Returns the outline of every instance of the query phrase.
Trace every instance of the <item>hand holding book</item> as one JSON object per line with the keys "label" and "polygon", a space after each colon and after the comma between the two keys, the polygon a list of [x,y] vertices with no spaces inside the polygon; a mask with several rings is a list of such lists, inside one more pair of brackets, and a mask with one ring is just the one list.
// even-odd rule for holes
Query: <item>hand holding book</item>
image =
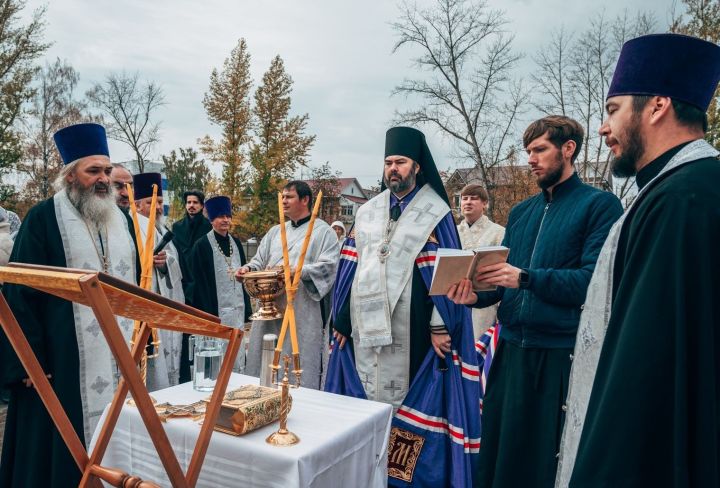
{"label": "hand holding book", "polygon": [[[430,289],[430,295],[446,295],[452,286],[457,284],[464,278],[472,280],[474,291],[487,291],[494,290],[498,285],[493,281],[497,280],[497,273],[503,274],[493,266],[505,265],[509,249],[503,246],[489,246],[471,250],[464,250],[441,248],[437,250],[432,283]],[[488,275],[492,281],[487,281]]]}
{"label": "hand holding book", "polygon": [[500,286],[506,288],[518,288],[520,281],[520,274],[521,270],[505,262],[482,266],[476,269],[473,278],[473,284],[480,283],[487,285]]}

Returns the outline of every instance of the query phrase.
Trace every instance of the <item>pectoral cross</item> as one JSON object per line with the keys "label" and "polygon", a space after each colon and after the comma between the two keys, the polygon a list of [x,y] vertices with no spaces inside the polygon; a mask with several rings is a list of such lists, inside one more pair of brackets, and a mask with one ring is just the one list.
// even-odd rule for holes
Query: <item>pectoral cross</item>
{"label": "pectoral cross", "polygon": [[235,278],[235,271],[233,268],[229,267],[227,270],[228,277],[229,279],[233,284],[233,288],[235,289],[237,280]]}

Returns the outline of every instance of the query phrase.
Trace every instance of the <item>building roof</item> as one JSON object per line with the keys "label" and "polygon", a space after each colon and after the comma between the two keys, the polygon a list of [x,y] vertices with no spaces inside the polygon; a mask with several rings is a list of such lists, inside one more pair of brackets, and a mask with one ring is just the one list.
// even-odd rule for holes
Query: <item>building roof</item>
{"label": "building roof", "polygon": [[366,203],[369,200],[366,198],[358,197],[353,195],[343,194],[341,194],[341,197],[346,199],[352,202],[360,204]]}
{"label": "building roof", "polygon": [[[357,187],[362,191],[364,191],[359,183],[356,178],[336,178],[336,192],[338,195],[343,193],[343,192],[349,185],[357,184]],[[307,184],[313,187],[318,183],[318,180],[312,179],[307,179],[309,180],[304,180]]]}
{"label": "building roof", "polygon": [[[513,175],[519,172],[529,172],[531,168],[527,165],[504,165],[502,166],[494,166],[486,169],[489,178],[496,186],[500,186],[508,184],[514,180]],[[462,186],[473,183],[484,184],[484,181],[481,176],[481,170],[477,167],[471,167],[469,168],[459,168],[448,177],[446,181],[446,185],[453,185]]]}
{"label": "building roof", "polygon": [[367,188],[363,188],[363,191],[366,196],[367,196],[368,200],[371,199],[379,194],[381,192],[378,190],[369,189]]}
{"label": "building roof", "polygon": [[[612,184],[612,177],[608,167],[608,163],[603,161],[599,162],[593,161],[587,163],[575,161],[575,170],[583,181],[593,186],[604,189],[609,189]],[[519,172],[529,172],[530,168],[527,164],[518,165],[503,165],[486,168],[490,180],[497,186],[501,186],[509,184],[514,180],[513,175]],[[468,168],[458,168],[447,178],[446,183],[449,186],[462,186],[473,183],[484,184],[481,174],[480,169],[476,167],[470,167]]]}

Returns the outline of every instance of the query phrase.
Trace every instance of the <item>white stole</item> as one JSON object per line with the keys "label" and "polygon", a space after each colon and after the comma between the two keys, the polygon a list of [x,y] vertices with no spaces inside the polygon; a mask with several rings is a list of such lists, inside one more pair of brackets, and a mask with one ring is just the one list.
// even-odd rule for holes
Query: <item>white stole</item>
{"label": "white stole", "polygon": [[[118,380],[117,369],[115,362],[99,324],[91,308],[74,302],[72,303],[79,357],[79,377],[85,440],[88,446],[96,426],[105,407],[111,402]],[[63,245],[67,267],[91,270],[103,270],[97,249],[101,248],[97,236],[91,235],[87,225],[64,191],[57,192],[53,199],[57,221]],[[108,242],[103,242],[108,256],[110,274],[134,285],[136,272],[135,251],[125,216],[118,208],[114,207],[107,224]],[[131,337],[133,326],[132,320],[123,317],[115,316],[124,338],[128,343]]]}
{"label": "white stole", "polygon": [[715,157],[720,153],[703,140],[697,140],[683,147],[668,163],[659,174],[639,192],[632,204],[612,227],[600,253],[588,289],[587,296],[580,319],[575,347],[567,400],[567,414],[560,449],[560,455],[556,480],[556,487],[567,488],[571,477],[584,424],[612,307],[613,274],[615,259],[622,228],[628,215],[634,207],[664,174],[682,165],[708,157]]}
{"label": "white stole", "polygon": [[391,318],[396,305],[402,293],[413,274],[414,262],[433,230],[449,211],[447,204],[427,185],[423,185],[405,209],[396,223],[397,227],[389,242],[390,252],[386,259],[379,259],[378,248],[383,242],[389,218],[390,190],[385,190],[358,209],[354,230],[358,261],[352,287],[351,302],[351,316],[354,332],[358,337],[359,347],[385,346],[392,343]]}
{"label": "white stole", "polygon": [[[234,273],[229,273],[227,259],[220,249],[212,229],[206,236],[210,244],[212,250],[215,282],[218,307],[218,316],[223,324],[236,328],[241,328],[244,323],[245,306],[243,285],[234,279]],[[237,245],[232,237],[228,236],[232,251],[231,258],[231,267],[234,272],[243,265]],[[233,370],[237,372],[244,373],[246,349],[243,343],[236,357]]]}
{"label": "white stole", "polygon": [[[245,306],[243,286],[235,280],[234,275],[229,273],[227,258],[219,249],[219,245],[216,240],[213,229],[206,236],[212,249],[217,298],[218,304],[218,314],[223,324],[236,328],[242,327],[244,320],[244,311]],[[232,270],[236,270],[242,266],[239,250],[232,237],[228,236],[230,245],[232,250],[231,265]]]}
{"label": "white stole", "polygon": [[[160,342],[158,357],[148,359],[147,366],[146,385],[149,391],[154,391],[177,385],[179,381],[179,375],[180,357],[182,345],[182,333],[163,329],[157,329]],[[182,274],[180,269],[178,253],[171,241],[164,249],[166,253],[166,263],[167,273],[164,277],[153,265],[152,277],[153,281],[152,290],[157,293],[180,303],[185,303],[184,293],[182,287]],[[143,246],[147,236],[150,219],[138,213],[137,218],[142,240],[137,246]],[[155,247],[159,244],[163,235],[159,229],[155,229]]]}

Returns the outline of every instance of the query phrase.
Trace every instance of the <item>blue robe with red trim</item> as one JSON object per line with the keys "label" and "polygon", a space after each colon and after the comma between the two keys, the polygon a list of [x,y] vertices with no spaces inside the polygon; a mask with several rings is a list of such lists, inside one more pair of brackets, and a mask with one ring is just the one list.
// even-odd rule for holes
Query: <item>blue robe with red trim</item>
{"label": "blue robe with red trim", "polygon": [[[394,417],[391,425],[420,436],[424,439],[411,481],[407,482],[394,477],[389,477],[389,486],[471,487],[480,445],[480,369],[475,348],[470,310],[464,306],[454,304],[444,296],[432,296],[432,301],[442,318],[451,337],[452,354],[446,354],[444,360],[438,357],[432,347],[428,349],[424,360],[416,373],[404,400]],[[362,398],[367,398],[355,367],[351,341],[343,349],[335,348],[330,357],[325,386],[326,391]],[[429,290],[434,268],[435,253],[439,247],[461,249],[456,227],[449,212],[435,228],[434,235],[438,242],[426,242],[415,262],[427,290]],[[342,249],[333,299],[332,315],[334,321],[340,309],[348,301],[357,263],[357,255],[354,238],[348,236]]]}
{"label": "blue robe with red trim", "polygon": [[482,414],[482,408],[484,393],[487,384],[487,380],[491,364],[496,351],[497,346],[500,335],[501,324],[497,323],[487,329],[478,339],[475,344],[475,348],[478,356],[478,362],[481,373],[480,380],[480,392],[481,396],[480,405],[480,409]]}

